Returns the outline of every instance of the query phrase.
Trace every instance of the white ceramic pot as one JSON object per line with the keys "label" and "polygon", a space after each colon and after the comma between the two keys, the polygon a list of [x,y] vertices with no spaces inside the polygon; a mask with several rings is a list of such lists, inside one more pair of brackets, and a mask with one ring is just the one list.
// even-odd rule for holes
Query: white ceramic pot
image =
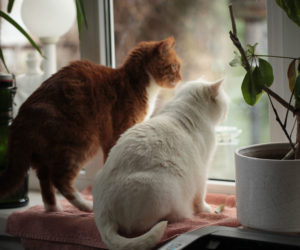
{"label": "white ceramic pot", "polygon": [[269,144],[254,145],[238,149],[235,153],[236,173],[236,188],[237,210],[237,217],[241,224],[247,227],[264,230],[280,232],[300,232],[300,160],[278,160],[274,159],[274,155],[279,155],[280,159],[289,149],[289,145],[282,143],[273,143]]}

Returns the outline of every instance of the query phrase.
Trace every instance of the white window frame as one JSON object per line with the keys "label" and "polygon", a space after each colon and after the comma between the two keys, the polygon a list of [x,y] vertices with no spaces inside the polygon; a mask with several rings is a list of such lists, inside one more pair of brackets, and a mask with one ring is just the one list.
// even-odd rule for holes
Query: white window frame
{"label": "white window frame", "polygon": [[[289,56],[300,56],[300,30],[298,26],[288,18],[285,12],[273,1],[267,1],[268,39],[268,50],[270,55]],[[274,82],[271,88],[288,102],[291,94],[288,86],[287,71],[290,60],[274,58],[268,58],[273,67],[274,77]],[[275,120],[274,114],[271,108],[269,108],[270,118],[270,138],[271,142],[286,142],[287,140],[279,125]],[[283,108],[275,101],[274,103],[281,119],[285,117],[286,110]],[[288,130],[289,132],[293,124],[292,115],[289,115]]]}
{"label": "white window frame", "polygon": [[[88,30],[83,29],[82,35],[80,43],[81,59],[88,59],[94,62],[108,66],[115,67],[113,15],[113,0],[91,0],[85,1],[85,5],[88,22]],[[269,54],[289,56],[300,55],[300,40],[300,29],[293,22],[289,20],[285,13],[280,9],[274,1],[267,1],[268,47]],[[269,60],[273,66],[275,81],[271,88],[288,101],[290,94],[287,84],[280,84],[286,81],[286,73],[288,65],[288,60],[280,59],[274,59],[270,58]],[[213,193],[235,194],[235,182],[222,181],[216,180],[209,180],[208,183],[207,191]],[[86,171],[82,171],[80,175],[77,179],[77,185],[82,188],[92,183],[95,173],[99,170],[99,166],[95,162],[90,164]],[[275,120],[271,108],[269,114],[270,124],[270,140],[273,142],[286,140],[280,128]],[[275,104],[281,117],[285,115],[285,110]],[[35,185],[30,184],[30,187],[37,187],[37,180],[34,178]]]}
{"label": "white window frame", "polygon": [[84,2],[85,8],[86,13],[88,21],[88,29],[83,28],[80,43],[80,49],[81,59],[87,59],[93,62],[111,67],[115,67],[115,60],[114,33],[113,4],[113,0],[90,0]]}

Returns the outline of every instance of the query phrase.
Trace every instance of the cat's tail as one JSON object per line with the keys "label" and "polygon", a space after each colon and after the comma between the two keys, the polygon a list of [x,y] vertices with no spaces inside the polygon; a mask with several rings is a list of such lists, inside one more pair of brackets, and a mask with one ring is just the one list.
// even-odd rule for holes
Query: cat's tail
{"label": "cat's tail", "polygon": [[0,168],[0,198],[4,198],[10,194],[14,192],[24,183],[25,177],[29,169],[31,160],[30,147],[23,145],[23,141],[15,140],[13,133],[11,133],[8,144],[8,150],[7,165],[5,160],[3,161],[6,166],[3,172]]}
{"label": "cat's tail", "polygon": [[144,234],[137,237],[131,238],[127,238],[122,236],[118,234],[118,226],[112,222],[109,222],[107,217],[107,223],[98,227],[101,237],[103,241],[109,249],[114,250],[144,250],[151,249],[156,246],[162,237],[166,228],[168,221],[162,221],[153,226],[149,231]]}

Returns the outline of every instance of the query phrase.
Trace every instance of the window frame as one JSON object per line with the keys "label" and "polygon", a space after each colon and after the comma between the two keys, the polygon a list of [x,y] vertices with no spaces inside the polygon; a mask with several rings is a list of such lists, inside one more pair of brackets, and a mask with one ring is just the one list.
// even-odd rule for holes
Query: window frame
{"label": "window frame", "polygon": [[[291,56],[300,55],[300,29],[295,23],[291,21],[283,10],[273,1],[267,1],[268,46],[268,51],[270,55]],[[269,62],[273,65],[274,81],[271,89],[277,93],[287,101],[289,101],[291,93],[288,86],[287,71],[290,60],[275,58],[269,58]],[[287,142],[285,135],[276,121],[276,119],[271,107],[269,109],[270,133],[270,142]],[[282,106],[275,102],[274,103],[280,117],[285,117],[286,110]],[[294,119],[290,114],[287,126],[288,131],[291,131]],[[295,134],[293,138],[295,139]]]}
{"label": "window frame", "polygon": [[[88,30],[84,29],[82,33],[82,37],[80,43],[81,59],[88,59],[96,63],[99,63],[108,66],[115,67],[114,35],[113,3],[113,0],[91,0],[86,2],[85,1],[86,15],[87,13],[89,27]],[[235,181],[208,180],[207,191],[213,193],[235,194]],[[92,179],[89,180],[89,176],[95,176],[93,175],[87,174],[87,176],[78,176],[77,181],[81,179],[85,179],[84,184],[88,181],[92,182]],[[92,165],[87,171],[96,172]],[[98,11],[99,14],[94,13]],[[112,64],[109,63],[111,60]]]}
{"label": "window frame", "polygon": [[92,0],[84,2],[86,14],[88,22],[88,30],[84,27],[82,31],[80,43],[80,49],[81,59],[88,59],[96,63],[108,66],[109,67],[115,67],[115,56],[114,37],[113,0]]}

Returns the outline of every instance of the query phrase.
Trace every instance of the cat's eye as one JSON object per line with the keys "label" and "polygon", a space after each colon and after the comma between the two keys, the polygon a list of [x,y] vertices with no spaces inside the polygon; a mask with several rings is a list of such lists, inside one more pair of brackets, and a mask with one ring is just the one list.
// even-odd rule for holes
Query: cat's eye
{"label": "cat's eye", "polygon": [[177,71],[178,69],[178,65],[175,63],[174,62],[171,66],[174,71]]}

